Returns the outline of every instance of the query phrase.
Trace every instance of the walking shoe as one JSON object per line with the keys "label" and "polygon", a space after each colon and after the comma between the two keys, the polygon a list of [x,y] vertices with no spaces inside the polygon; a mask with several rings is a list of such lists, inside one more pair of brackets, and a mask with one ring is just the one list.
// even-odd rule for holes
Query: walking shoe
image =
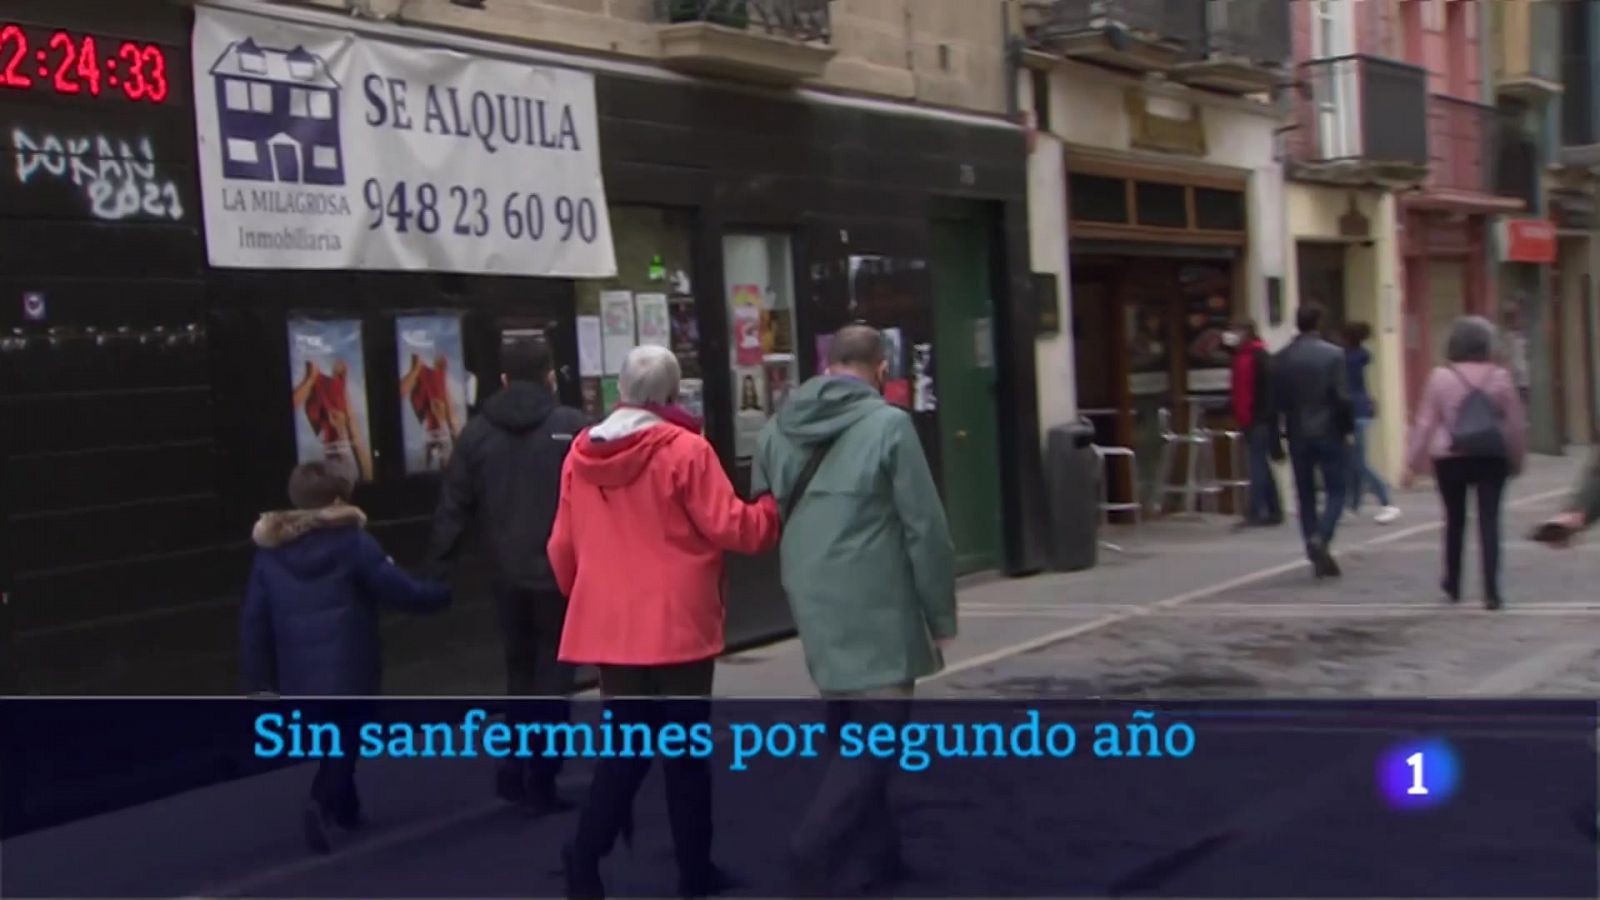
{"label": "walking shoe", "polygon": [[1307,548],[1308,556],[1313,565],[1314,574],[1318,579],[1327,578],[1339,578],[1342,573],[1339,567],[1324,543],[1319,539],[1311,542]]}
{"label": "walking shoe", "polygon": [[528,817],[539,817],[561,814],[572,810],[576,807],[572,802],[562,797],[555,787],[546,789],[534,788],[529,789],[521,807]]}
{"label": "walking shoe", "polygon": [[331,853],[331,844],[329,839],[327,818],[320,804],[315,800],[308,800],[302,810],[302,825],[304,837],[308,847],[314,854],[325,855]]}
{"label": "walking shoe", "polygon": [[1448,581],[1445,581],[1441,583],[1441,589],[1450,603],[1454,604],[1460,602],[1460,593],[1459,586],[1455,585]]}
{"label": "walking shoe", "polygon": [[719,896],[735,890],[742,886],[740,881],[720,867],[712,863],[704,874],[694,877],[680,878],[678,896],[687,900]]}
{"label": "walking shoe", "polygon": [[562,850],[566,895],[569,900],[604,900],[605,892],[597,860],[579,860],[574,845],[568,843]]}
{"label": "walking shoe", "polygon": [[1402,514],[1401,508],[1391,505],[1383,507],[1375,517],[1374,520],[1378,525],[1386,525],[1391,524],[1398,520]]}
{"label": "walking shoe", "polygon": [[1485,599],[1485,608],[1492,611],[1503,609],[1503,600],[1497,591],[1488,594]]}

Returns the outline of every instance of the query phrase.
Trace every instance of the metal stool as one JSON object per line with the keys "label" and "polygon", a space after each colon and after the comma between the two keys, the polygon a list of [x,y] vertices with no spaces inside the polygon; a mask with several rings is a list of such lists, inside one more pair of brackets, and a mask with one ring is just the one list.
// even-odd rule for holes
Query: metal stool
{"label": "metal stool", "polygon": [[[1093,445],[1097,460],[1101,494],[1099,506],[1103,524],[1110,524],[1112,513],[1127,512],[1132,514],[1135,527],[1141,522],[1142,505],[1138,499],[1138,473],[1135,451],[1126,447]],[[1129,502],[1111,502],[1108,458],[1127,459],[1127,486],[1133,499]],[[1124,547],[1101,539],[1099,546],[1116,553],[1124,553]]]}
{"label": "metal stool", "polygon": [[1236,513],[1242,516],[1247,514],[1248,490],[1251,483],[1248,476],[1247,461],[1244,453],[1245,439],[1243,432],[1231,429],[1210,432],[1214,445],[1219,437],[1226,441],[1226,457],[1230,462],[1230,473],[1234,476],[1227,479],[1219,479],[1216,483],[1223,493],[1231,492],[1234,498],[1234,505]]}
{"label": "metal stool", "polygon": [[[1207,497],[1213,500],[1223,491],[1215,476],[1214,445],[1210,432],[1202,428],[1193,428],[1182,434],[1173,431],[1170,410],[1164,407],[1158,411],[1158,421],[1163,444],[1155,481],[1151,490],[1151,506],[1156,514],[1164,513],[1168,497],[1175,495],[1183,497],[1183,512],[1191,514],[1199,512]],[[1180,484],[1171,483],[1178,448],[1187,449],[1187,462],[1184,482]]]}

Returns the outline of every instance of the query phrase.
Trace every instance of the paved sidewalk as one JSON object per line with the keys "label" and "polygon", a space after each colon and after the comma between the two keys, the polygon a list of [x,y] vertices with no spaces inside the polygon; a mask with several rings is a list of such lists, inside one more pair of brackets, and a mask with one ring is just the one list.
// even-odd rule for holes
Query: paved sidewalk
{"label": "paved sidewalk", "polygon": [[[1216,597],[1279,578],[1311,580],[1296,526],[1235,531],[1233,517],[1173,517],[1148,521],[1139,526],[1103,528],[1102,538],[1122,545],[1125,554],[1102,550],[1099,566],[1082,572],[1045,574],[1021,579],[981,576],[964,583],[960,591],[961,635],[949,654],[947,671],[926,683],[927,693],[941,693],[964,672],[991,666],[994,662],[1200,599]],[[718,668],[716,693],[733,697],[802,697],[814,694],[798,640],[790,640],[726,657]],[[1363,518],[1344,520],[1334,548],[1340,554],[1406,541],[1436,541],[1440,518],[1438,499],[1431,486],[1421,485],[1410,491],[1397,491],[1394,498],[1405,514],[1393,525],[1379,526],[1370,519],[1377,507],[1367,503]],[[1531,457],[1527,472],[1513,483],[1508,503],[1540,512],[1557,510],[1587,457],[1587,449],[1577,447],[1563,457]],[[1520,540],[1522,536],[1507,526],[1507,542]],[[1014,692],[1026,692],[1026,685],[1010,685]],[[1420,563],[1431,573],[1433,562]]]}

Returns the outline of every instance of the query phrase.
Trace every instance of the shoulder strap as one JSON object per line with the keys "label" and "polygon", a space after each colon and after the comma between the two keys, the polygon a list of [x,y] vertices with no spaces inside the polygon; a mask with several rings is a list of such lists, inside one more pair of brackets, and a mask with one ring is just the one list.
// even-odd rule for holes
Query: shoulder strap
{"label": "shoulder strap", "polygon": [[804,467],[799,474],[785,502],[782,519],[786,522],[791,518],[794,510],[808,488],[811,481],[833,445],[838,440],[836,436],[815,446]]}
{"label": "shoulder strap", "polygon": [[1483,391],[1485,386],[1474,384],[1471,380],[1454,365],[1446,366],[1470,391]]}

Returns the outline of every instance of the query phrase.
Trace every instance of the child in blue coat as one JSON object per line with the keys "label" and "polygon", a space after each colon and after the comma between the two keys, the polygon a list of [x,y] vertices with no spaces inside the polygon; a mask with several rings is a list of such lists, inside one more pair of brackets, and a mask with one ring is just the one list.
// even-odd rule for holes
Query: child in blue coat
{"label": "child in blue coat", "polygon": [[[242,663],[246,692],[308,697],[373,696],[381,692],[380,606],[415,612],[434,612],[450,605],[449,586],[416,580],[399,568],[365,529],[365,515],[350,502],[354,484],[328,463],[314,462],[297,466],[289,476],[288,491],[294,510],[262,514],[251,535],[258,548],[249,578],[241,619]],[[347,747],[345,757],[323,759],[302,816],[307,842],[316,853],[329,852],[328,820],[350,830],[360,825],[361,817],[354,779],[355,756]]]}

